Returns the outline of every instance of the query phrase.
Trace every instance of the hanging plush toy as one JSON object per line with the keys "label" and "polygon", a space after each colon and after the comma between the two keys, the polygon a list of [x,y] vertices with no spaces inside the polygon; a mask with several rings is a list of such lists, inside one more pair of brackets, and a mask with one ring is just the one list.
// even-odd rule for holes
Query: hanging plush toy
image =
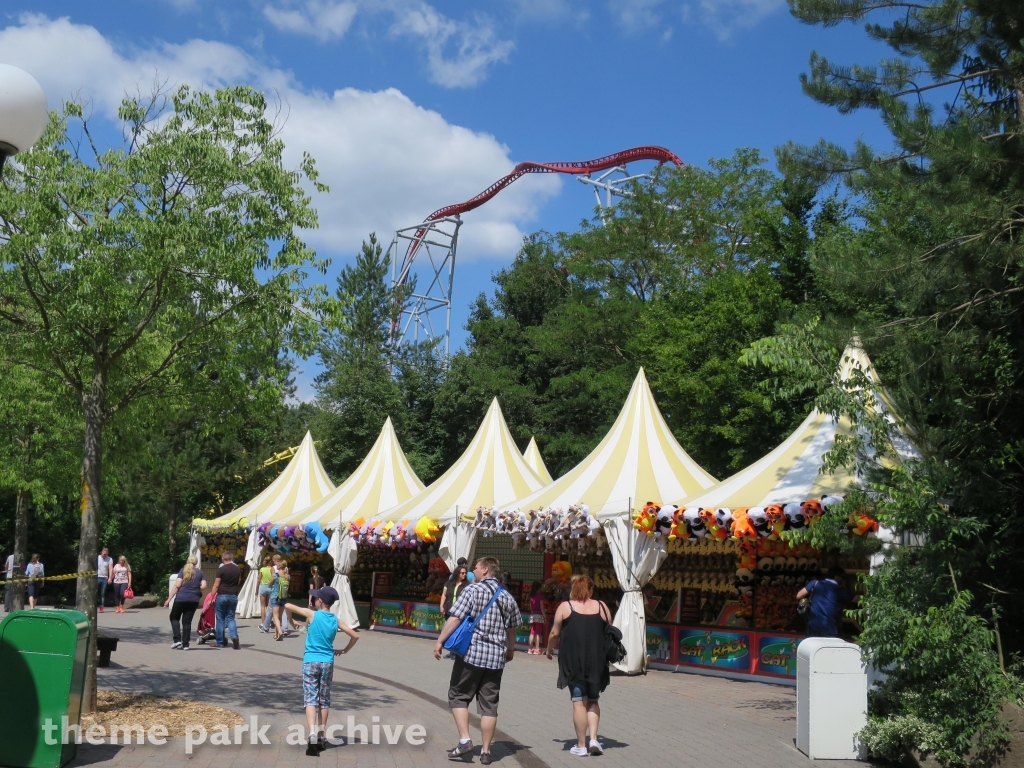
{"label": "hanging plush toy", "polygon": [[687,511],[687,507],[678,507],[673,514],[672,526],[669,532],[669,538],[672,542],[678,539],[689,539],[691,536],[686,520],[685,515]]}
{"label": "hanging plush toy", "polygon": [[318,522],[314,522],[305,525],[306,539],[311,542],[316,552],[321,553],[325,552],[329,545],[329,539],[325,534],[321,526]]}
{"label": "hanging plush toy", "polygon": [[689,538],[702,539],[706,537],[708,533],[705,522],[699,508],[684,508],[683,516]]}
{"label": "hanging plush toy", "polygon": [[803,529],[806,525],[806,521],[801,504],[789,503],[784,506],[784,512],[786,519],[786,529],[797,530]]}
{"label": "hanging plush toy", "polygon": [[415,530],[416,535],[420,542],[431,543],[436,541],[436,535],[440,530],[435,520],[424,516],[416,523]]}
{"label": "hanging plush toy", "polygon": [[699,511],[699,516],[705,528],[705,536],[710,539],[715,539],[726,538],[729,534],[722,535],[719,528],[714,508],[701,508]]}
{"label": "hanging plush toy", "polygon": [[715,518],[717,529],[713,537],[720,541],[727,539],[731,536],[731,531],[734,520],[731,510],[724,508],[718,508],[715,512]]}
{"label": "hanging plush toy", "polygon": [[805,520],[808,525],[814,525],[820,518],[824,512],[821,502],[815,499],[811,499],[803,502],[800,506]]}
{"label": "hanging plush toy", "polygon": [[860,510],[857,510],[850,513],[848,521],[849,523],[849,528],[855,535],[864,536],[878,531],[879,525],[875,520]]}
{"label": "hanging plush toy", "polygon": [[771,532],[770,522],[767,513],[763,507],[750,507],[747,511],[747,517],[759,538],[767,538]]}
{"label": "hanging plush toy", "polygon": [[656,517],[654,533],[656,540],[663,541],[669,537],[674,523],[674,515],[678,508],[673,505],[666,505],[659,508],[656,513]]}
{"label": "hanging plush toy", "polygon": [[765,514],[769,525],[768,538],[778,540],[785,529],[786,525],[786,516],[781,505],[777,504],[772,504],[764,508]]}
{"label": "hanging plush toy", "polygon": [[656,523],[658,506],[652,502],[647,502],[641,510],[635,514],[633,525],[635,529],[648,536],[653,536]]}
{"label": "hanging plush toy", "polygon": [[733,521],[731,529],[732,538],[740,540],[756,540],[759,536],[748,516],[748,508],[738,508],[732,512]]}

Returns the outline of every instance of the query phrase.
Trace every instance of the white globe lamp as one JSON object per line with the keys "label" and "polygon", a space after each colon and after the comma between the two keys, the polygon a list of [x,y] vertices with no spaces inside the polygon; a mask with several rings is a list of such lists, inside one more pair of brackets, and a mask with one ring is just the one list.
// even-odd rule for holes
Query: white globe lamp
{"label": "white globe lamp", "polygon": [[48,108],[44,92],[38,82],[29,74],[20,68],[0,63],[0,170],[8,157],[29,149],[42,135],[48,122]]}

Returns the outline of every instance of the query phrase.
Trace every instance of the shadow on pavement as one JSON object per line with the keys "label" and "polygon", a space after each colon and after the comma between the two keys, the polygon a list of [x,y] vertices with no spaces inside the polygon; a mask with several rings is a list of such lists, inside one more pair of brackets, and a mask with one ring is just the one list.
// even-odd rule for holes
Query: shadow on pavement
{"label": "shadow on pavement", "polygon": [[84,743],[77,746],[77,752],[76,757],[65,766],[65,768],[76,768],[79,766],[86,766],[113,760],[124,746],[111,744],[93,745]]}

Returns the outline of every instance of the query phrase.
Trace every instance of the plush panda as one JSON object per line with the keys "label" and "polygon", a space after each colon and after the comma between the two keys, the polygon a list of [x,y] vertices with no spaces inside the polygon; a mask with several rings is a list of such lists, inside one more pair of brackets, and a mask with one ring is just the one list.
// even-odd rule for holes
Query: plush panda
{"label": "plush panda", "polygon": [[772,531],[768,515],[763,507],[752,507],[747,510],[747,518],[759,538],[768,538]]}
{"label": "plush panda", "polygon": [[803,529],[806,525],[806,520],[804,516],[802,506],[796,503],[789,503],[784,506],[783,510],[786,520],[786,528],[793,530],[798,530]]}
{"label": "plush panda", "polygon": [[707,536],[708,532],[701,514],[701,510],[697,508],[685,508],[683,516],[687,532],[691,538],[695,538],[702,539]]}

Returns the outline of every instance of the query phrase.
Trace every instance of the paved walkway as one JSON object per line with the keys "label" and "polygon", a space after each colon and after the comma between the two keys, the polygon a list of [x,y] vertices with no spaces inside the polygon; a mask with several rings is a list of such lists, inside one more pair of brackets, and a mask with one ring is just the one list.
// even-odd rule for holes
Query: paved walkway
{"label": "paved walkway", "polygon": [[[495,763],[510,768],[578,767],[580,759],[593,760],[607,767],[671,764],[707,768],[808,768],[811,764],[795,747],[795,692],[794,688],[659,671],[642,677],[615,677],[602,698],[601,736],[607,752],[601,758],[576,758],[568,752],[574,741],[568,693],[555,688],[556,662],[518,652],[503,678],[498,737],[493,748]],[[100,627],[121,639],[109,668],[99,670],[99,687],[201,700],[268,722],[270,745],[218,746],[202,745],[186,756],[184,737],[170,738],[165,746],[81,746],[72,766],[232,767],[259,768],[311,764],[302,747],[285,743],[289,724],[304,724],[301,696],[301,656],[304,638],[300,633],[279,643],[256,630],[256,620],[240,622],[241,651],[194,645],[187,653],[171,650],[166,608],[100,615]],[[431,640],[365,631],[352,654],[337,658],[330,723],[346,724],[349,717],[372,728],[374,716],[390,726],[420,724],[427,730],[424,745],[387,744],[382,730],[379,744],[344,743],[328,749],[317,759],[316,766],[448,766],[443,751],[454,744],[457,736],[445,701],[451,662],[433,660]],[[815,761],[815,766],[850,766],[846,763]],[[474,715],[474,742],[480,744]]]}

